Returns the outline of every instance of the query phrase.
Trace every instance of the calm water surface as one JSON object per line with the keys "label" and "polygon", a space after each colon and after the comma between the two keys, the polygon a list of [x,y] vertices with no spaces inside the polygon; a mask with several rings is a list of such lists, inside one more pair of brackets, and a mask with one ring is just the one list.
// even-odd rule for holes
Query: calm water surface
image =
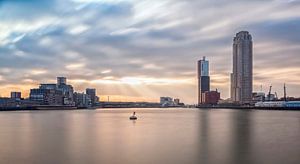
{"label": "calm water surface", "polygon": [[62,111],[37,111],[15,112],[0,112],[0,164],[38,164],[42,163],[57,164],[80,164],[87,163],[116,164],[120,163],[141,164],[197,164],[201,163],[224,164],[245,164],[249,163],[258,164],[300,164],[300,111],[253,111],[231,110],[162,109],[136,109],[138,121],[130,121],[128,118],[134,109],[100,109],[98,110]]}

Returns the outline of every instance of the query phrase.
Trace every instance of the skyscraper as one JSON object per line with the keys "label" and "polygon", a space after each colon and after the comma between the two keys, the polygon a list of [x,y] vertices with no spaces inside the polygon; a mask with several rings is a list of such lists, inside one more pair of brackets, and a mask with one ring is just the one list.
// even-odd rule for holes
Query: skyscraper
{"label": "skyscraper", "polygon": [[198,105],[202,104],[202,93],[203,93],[210,90],[210,85],[209,68],[209,63],[206,59],[205,61],[205,57],[203,57],[203,59],[198,61],[198,93]]}
{"label": "skyscraper", "polygon": [[233,40],[233,72],[231,75],[231,100],[238,103],[247,103],[251,102],[252,98],[253,70],[253,53],[252,36],[250,35],[248,31],[242,31],[238,33],[237,33]]}

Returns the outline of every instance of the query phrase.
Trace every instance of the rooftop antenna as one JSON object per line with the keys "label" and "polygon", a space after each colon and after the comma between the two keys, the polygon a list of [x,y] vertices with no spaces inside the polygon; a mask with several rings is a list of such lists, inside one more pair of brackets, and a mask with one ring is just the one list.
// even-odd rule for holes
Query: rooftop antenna
{"label": "rooftop antenna", "polygon": [[204,56],[203,56],[203,60],[204,62],[206,57]]}

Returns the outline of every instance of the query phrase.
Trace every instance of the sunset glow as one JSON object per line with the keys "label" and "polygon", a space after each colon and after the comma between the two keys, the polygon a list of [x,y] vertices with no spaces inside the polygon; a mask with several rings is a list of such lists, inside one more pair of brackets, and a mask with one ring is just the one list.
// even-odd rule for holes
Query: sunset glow
{"label": "sunset glow", "polygon": [[196,69],[196,62],[205,55],[210,63],[211,88],[220,90],[222,99],[228,98],[230,83],[229,75],[232,70],[232,39],[236,32],[247,29],[252,34],[254,46],[253,63],[254,91],[259,91],[262,85],[265,92],[272,83],[274,91],[283,96],[283,83],[286,83],[288,96],[297,96],[300,92],[300,64],[299,51],[300,5],[299,1],[283,1],[279,0],[261,1],[247,1],[239,3],[234,0],[226,1],[216,1],[142,0],[57,0],[49,1],[43,0],[11,1],[5,0],[0,2],[0,93],[2,97],[9,96],[10,91],[22,91],[23,97],[27,97],[31,87],[36,87],[41,83],[53,83],[56,76],[66,76],[77,91],[84,91],[86,87],[93,87],[97,89],[97,93],[103,101],[110,95],[113,101],[158,101],[160,96],[178,97],[183,101],[189,103],[196,103],[197,90]]}

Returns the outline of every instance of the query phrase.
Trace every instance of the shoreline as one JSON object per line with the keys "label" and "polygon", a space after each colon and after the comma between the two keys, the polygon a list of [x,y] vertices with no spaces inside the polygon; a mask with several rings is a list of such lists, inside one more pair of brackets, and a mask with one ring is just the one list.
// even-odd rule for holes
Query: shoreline
{"label": "shoreline", "polygon": [[286,111],[300,111],[300,107],[263,107],[247,106],[242,107],[244,106],[203,106],[199,107],[199,106],[195,108],[202,109],[229,109],[246,110],[269,110]]}
{"label": "shoreline", "polygon": [[[110,108],[115,109],[119,109],[132,108],[130,109],[137,108],[150,109],[155,108],[164,109],[168,109],[169,108],[158,107],[98,107],[84,108],[80,108],[72,106],[34,106],[30,107],[2,107],[0,108],[0,112],[3,111],[29,111],[56,110],[88,110],[105,109],[109,109]],[[281,107],[271,107],[273,108],[267,107],[253,107],[249,106],[245,107],[239,106],[227,106],[223,107],[219,106],[205,106],[199,107],[200,106],[193,108],[195,109],[207,109],[205,110],[214,109],[220,109],[227,110],[225,109],[244,110],[264,110],[283,111],[300,111],[300,108],[298,107],[293,108]],[[169,107],[170,108],[174,108],[189,109],[191,108],[177,107]]]}

